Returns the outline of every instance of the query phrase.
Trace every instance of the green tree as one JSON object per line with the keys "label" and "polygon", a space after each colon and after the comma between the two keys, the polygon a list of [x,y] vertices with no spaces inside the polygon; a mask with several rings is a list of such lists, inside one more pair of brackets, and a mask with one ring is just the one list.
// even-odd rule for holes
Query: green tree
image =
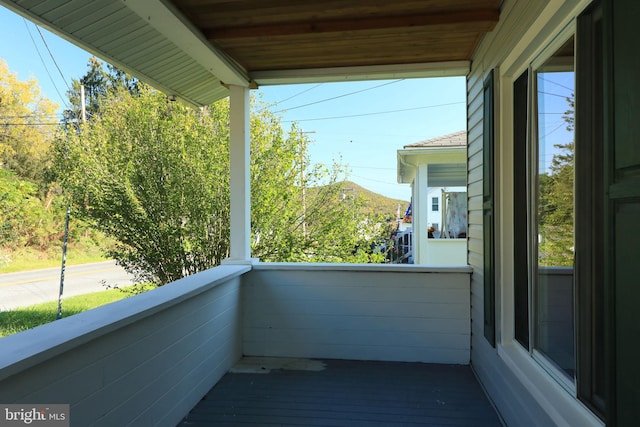
{"label": "green tree", "polygon": [[87,120],[92,120],[92,118],[99,114],[101,104],[104,98],[109,94],[117,91],[123,89],[134,95],[139,94],[143,84],[116,67],[110,64],[106,65],[95,57],[91,57],[88,61],[86,74],[79,79],[73,79],[71,87],[67,94],[69,101],[70,108],[63,111],[63,123],[66,125],[74,124],[78,125],[82,120],[81,93],[81,86],[84,86],[85,94],[85,110]]}
{"label": "green tree", "polygon": [[64,227],[64,210],[58,198],[49,197],[42,201],[38,195],[38,186],[33,182],[19,178],[15,173],[9,170],[0,168],[0,248],[4,251],[10,253],[21,248],[28,247],[44,251],[58,244],[62,238]]}
{"label": "green tree", "polygon": [[295,124],[286,135],[274,116],[265,108],[256,108],[252,118],[251,130],[252,144],[251,173],[252,195],[252,255],[264,261],[298,262],[368,262],[370,251],[366,250],[369,237],[362,210],[363,198],[342,198],[345,174],[345,167],[337,162],[332,165],[312,164],[308,155],[308,145],[312,142]]}
{"label": "green tree", "polygon": [[[543,242],[539,248],[539,261],[541,265],[554,266],[573,266],[574,252],[574,141],[564,144],[557,144],[553,146],[558,150],[554,155],[548,172],[539,176],[539,205],[538,209],[539,221],[539,232],[543,237]],[[567,131],[573,133],[574,129],[574,99],[573,94],[567,101],[569,108],[562,117],[567,124]]]}
{"label": "green tree", "polygon": [[49,150],[56,130],[55,112],[57,108],[56,104],[41,96],[37,81],[33,79],[25,81],[19,81],[16,73],[11,73],[6,63],[0,59],[0,167],[11,169],[20,177],[35,182],[43,187],[50,154]]}
{"label": "green tree", "polygon": [[229,200],[226,181],[225,159],[227,155],[224,140],[228,137],[220,128],[220,110],[215,107],[206,111],[196,111],[175,103],[148,89],[143,89],[135,98],[126,90],[120,89],[105,97],[100,105],[101,113],[83,127],[81,133],[69,132],[66,139],[59,141],[56,162],[60,178],[73,199],[76,213],[119,242],[109,254],[138,276],[141,281],[152,281],[164,284],[214,265],[228,254],[228,212]]}
{"label": "green tree", "polygon": [[[112,91],[102,98],[97,115],[77,132],[69,132],[58,142],[56,161],[58,175],[73,201],[76,213],[119,242],[110,254],[141,280],[164,284],[216,265],[229,254],[229,105],[225,99],[199,111],[168,100],[164,96],[143,86],[135,96],[125,88]],[[251,162],[253,255],[267,261],[367,261],[369,257],[366,244],[358,244],[369,238],[358,212],[359,200],[342,201],[339,181],[343,171],[336,165],[330,168],[319,165],[310,165],[306,147],[309,142],[295,127],[288,133],[283,130],[277,117],[253,99],[255,113],[251,120],[252,157]]]}

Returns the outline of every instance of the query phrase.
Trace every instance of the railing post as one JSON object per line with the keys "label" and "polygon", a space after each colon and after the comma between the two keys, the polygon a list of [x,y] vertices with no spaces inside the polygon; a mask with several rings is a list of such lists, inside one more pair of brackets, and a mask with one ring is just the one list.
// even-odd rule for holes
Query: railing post
{"label": "railing post", "polygon": [[413,259],[415,264],[422,264],[426,262],[427,226],[427,213],[429,208],[428,203],[428,164],[420,164],[417,168],[415,177],[413,193],[413,214],[412,218],[413,240]]}
{"label": "railing post", "polygon": [[226,264],[251,263],[250,237],[251,233],[250,212],[250,130],[250,88],[230,85],[230,210],[230,257],[222,262]]}

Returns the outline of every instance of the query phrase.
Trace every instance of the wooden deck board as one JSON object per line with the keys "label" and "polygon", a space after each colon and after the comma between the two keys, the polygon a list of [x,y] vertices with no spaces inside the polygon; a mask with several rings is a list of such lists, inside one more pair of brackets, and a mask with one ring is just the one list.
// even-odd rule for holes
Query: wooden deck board
{"label": "wooden deck board", "polygon": [[[502,425],[497,415],[468,366],[413,363],[372,362],[333,360],[323,360],[318,364],[325,367],[321,370],[275,369],[262,369],[262,373],[227,373],[179,425],[179,427],[198,426],[250,425],[313,426],[457,426],[491,427]],[[260,371],[260,362],[265,359],[256,359],[256,371]]]}

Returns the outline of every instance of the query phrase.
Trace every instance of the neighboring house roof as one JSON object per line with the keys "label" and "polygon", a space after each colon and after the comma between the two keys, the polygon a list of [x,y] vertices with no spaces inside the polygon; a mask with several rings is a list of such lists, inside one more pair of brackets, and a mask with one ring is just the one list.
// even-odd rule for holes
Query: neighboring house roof
{"label": "neighboring house roof", "polygon": [[419,148],[444,147],[466,147],[467,143],[467,134],[466,130],[465,130],[429,139],[406,145],[402,148],[406,149]]}
{"label": "neighboring house roof", "polygon": [[428,179],[430,187],[451,186],[459,186],[466,185],[467,172],[466,168],[467,150],[467,132],[465,130],[406,145],[401,149],[397,151],[397,177],[398,183],[412,183],[420,166],[428,163]]}

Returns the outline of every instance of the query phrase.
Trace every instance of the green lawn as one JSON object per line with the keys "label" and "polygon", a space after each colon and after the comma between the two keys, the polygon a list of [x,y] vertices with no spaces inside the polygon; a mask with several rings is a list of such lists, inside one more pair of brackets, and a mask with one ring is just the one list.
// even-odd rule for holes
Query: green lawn
{"label": "green lawn", "polygon": [[[10,311],[0,312],[0,337],[11,335],[56,320],[57,308],[57,301],[22,308],[18,308]],[[67,317],[103,305],[125,298],[134,294],[125,290],[114,289],[88,294],[65,298],[63,300],[63,317]],[[153,288],[149,286],[144,289],[150,289]],[[140,289],[140,286],[134,288]]]}

